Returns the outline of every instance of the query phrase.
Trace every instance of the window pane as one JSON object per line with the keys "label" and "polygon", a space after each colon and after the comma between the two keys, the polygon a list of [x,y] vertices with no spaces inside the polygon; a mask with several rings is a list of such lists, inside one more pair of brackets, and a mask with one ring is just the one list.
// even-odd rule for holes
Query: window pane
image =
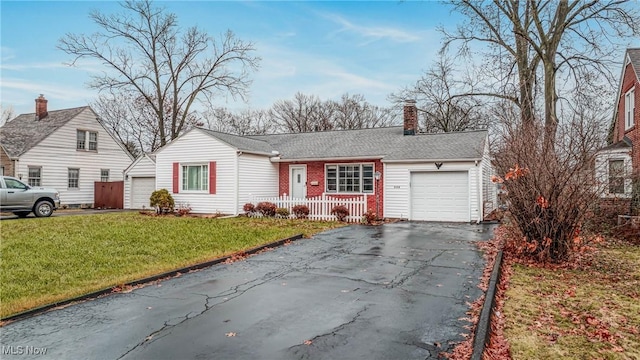
{"label": "window pane", "polygon": [[609,160],[609,193],[614,194],[624,194],[624,160]]}
{"label": "window pane", "polygon": [[101,181],[104,182],[108,182],[109,180],[109,169],[101,169]]}
{"label": "window pane", "polygon": [[97,150],[97,132],[90,132],[89,135],[89,150]]}
{"label": "window pane", "polygon": [[202,168],[202,185],[200,190],[208,190],[208,176],[209,178],[208,171],[208,165],[203,165]]}
{"label": "window pane", "polygon": [[183,171],[182,178],[183,182],[182,189],[185,190],[208,190],[208,165],[198,165],[194,166],[182,166]]}
{"label": "window pane", "polygon": [[190,166],[188,172],[188,190],[199,190],[200,184],[200,167],[192,166]]}
{"label": "window pane", "polygon": [[362,174],[363,183],[363,187],[362,191],[366,193],[372,193],[374,190],[373,184],[374,182],[374,166],[372,165],[362,165],[362,169],[363,175]]}
{"label": "window pane", "polygon": [[361,165],[339,165],[338,168],[338,192],[360,192],[360,177]]}
{"label": "window pane", "polygon": [[79,186],[79,169],[68,169],[68,187],[71,188],[78,188]]}
{"label": "window pane", "polygon": [[29,167],[28,170],[28,184],[33,187],[36,187],[41,186],[41,168],[39,167]]}
{"label": "window pane", "polygon": [[85,149],[85,131],[78,130],[77,133],[77,149]]}
{"label": "window pane", "polygon": [[188,190],[188,166],[183,166],[182,169],[182,190]]}
{"label": "window pane", "polygon": [[327,192],[336,192],[337,190],[337,170],[336,166],[328,166],[326,172],[327,170],[327,176],[326,180],[327,186]]}

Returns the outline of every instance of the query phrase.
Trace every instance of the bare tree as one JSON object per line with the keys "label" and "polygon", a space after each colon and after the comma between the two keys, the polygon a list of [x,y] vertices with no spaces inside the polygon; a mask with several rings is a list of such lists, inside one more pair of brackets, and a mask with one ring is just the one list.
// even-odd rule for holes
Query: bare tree
{"label": "bare tree", "polygon": [[275,123],[282,131],[295,133],[300,132],[323,131],[332,129],[332,123],[325,117],[326,113],[320,111],[322,102],[317,96],[311,95],[309,96],[299,92],[294,95],[294,100],[280,100],[276,101],[270,110],[270,116]]}
{"label": "bare tree", "polygon": [[[154,151],[161,146],[159,126],[157,119],[157,115],[145,100],[141,96],[134,93],[120,92],[111,92],[101,95],[91,106],[96,112],[101,122],[111,134],[124,144],[133,156],[137,156],[141,153]],[[169,131],[169,121],[163,122],[165,133]]]}
{"label": "bare tree", "polygon": [[359,94],[350,95],[346,93],[341,96],[340,101],[331,101],[327,102],[327,106],[332,106],[334,109],[334,127],[337,129],[357,129],[378,127],[391,126],[395,121],[395,114],[392,110],[378,107],[367,102],[363,95]]}
{"label": "bare tree", "polygon": [[478,41],[490,45],[483,66],[500,70],[491,83],[487,83],[484,90],[474,89],[467,94],[499,97],[515,102],[521,110],[521,122],[523,126],[532,124],[535,119],[535,85],[538,80],[543,84],[542,99],[544,110],[544,127],[548,146],[552,147],[556,139],[558,123],[558,95],[557,78],[562,75],[572,78],[574,87],[568,91],[584,90],[591,84],[588,80],[594,78],[584,75],[593,73],[612,79],[609,65],[614,61],[616,43],[640,32],[639,11],[631,2],[624,0],[570,0],[548,1],[496,0],[489,2],[479,2],[472,0],[453,1],[454,10],[466,15],[467,21],[459,26],[456,32],[445,32],[445,48],[458,41],[463,43],[463,53],[471,54],[468,44]]}
{"label": "bare tree", "polygon": [[150,0],[140,1],[127,1],[123,3],[124,13],[107,15],[96,11],[91,12],[90,18],[102,31],[92,35],[78,34],[67,34],[58,42],[58,48],[74,57],[72,64],[82,58],[92,58],[98,60],[107,68],[103,75],[94,77],[89,86],[94,89],[126,92],[128,96],[140,99],[146,103],[145,108],[154,112],[160,147],[175,138],[189,126],[189,119],[194,116],[193,107],[197,101],[210,101],[219,94],[243,97],[250,82],[249,73],[257,68],[259,59],[253,55],[254,45],[236,38],[229,30],[217,40],[195,27],[185,29],[179,26],[176,15],[154,5]]}
{"label": "bare tree", "polygon": [[15,115],[14,110],[12,106],[11,106],[4,108],[0,107],[1,112],[0,117],[0,126],[2,126],[7,122],[15,117]]}
{"label": "bare tree", "polygon": [[417,101],[423,116],[421,125],[423,130],[430,133],[461,131],[473,129],[486,129],[488,125],[488,117],[481,113],[481,108],[483,104],[478,97],[466,96],[456,96],[466,92],[466,85],[454,68],[452,60],[441,53],[437,60],[422,76],[413,87],[408,87],[396,94],[391,94],[390,99],[398,105],[406,99],[413,99]]}
{"label": "bare tree", "polygon": [[262,110],[244,110],[237,113],[233,113],[224,108],[215,108],[206,112],[204,116],[207,128],[216,131],[239,135],[261,135],[271,133],[275,131],[275,125],[269,117],[268,111]]}

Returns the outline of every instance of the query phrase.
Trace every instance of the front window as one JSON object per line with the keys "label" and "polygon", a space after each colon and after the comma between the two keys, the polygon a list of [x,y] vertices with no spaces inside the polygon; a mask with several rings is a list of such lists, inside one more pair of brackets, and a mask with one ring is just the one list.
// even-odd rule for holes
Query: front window
{"label": "front window", "polygon": [[33,187],[37,187],[41,186],[41,167],[28,167],[28,184]]}
{"label": "front window", "polygon": [[79,169],[68,168],[68,188],[73,188],[75,189],[79,188]]}
{"label": "front window", "polygon": [[326,191],[330,193],[373,193],[374,187],[374,164],[346,164],[344,165],[326,165]]}
{"label": "front window", "polygon": [[624,185],[625,181],[624,174],[624,160],[609,160],[609,194],[624,194],[625,192]]}
{"label": "front window", "polygon": [[634,126],[635,99],[635,88],[625,94],[625,130],[627,130]]}
{"label": "front window", "polygon": [[191,191],[208,191],[208,165],[186,165],[182,167],[182,190]]}
{"label": "front window", "polygon": [[101,169],[101,182],[108,182],[109,180],[109,169]]}

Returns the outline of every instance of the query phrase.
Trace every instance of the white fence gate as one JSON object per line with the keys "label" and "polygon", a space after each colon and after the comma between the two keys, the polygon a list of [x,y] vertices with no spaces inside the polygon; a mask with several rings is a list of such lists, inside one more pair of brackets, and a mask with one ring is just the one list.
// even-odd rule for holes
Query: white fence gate
{"label": "white fence gate", "polygon": [[290,197],[286,194],[278,197],[264,197],[250,196],[250,202],[255,205],[260,202],[272,202],[279,208],[287,208],[291,214],[294,206],[299,205],[306,205],[309,209],[309,214],[308,218],[312,220],[336,220],[336,216],[331,214],[332,208],[337,205],[344,205],[348,210],[349,216],[344,220],[348,222],[360,222],[367,210],[367,195],[356,195],[345,198],[328,195],[323,193],[321,196],[306,198],[294,198]]}

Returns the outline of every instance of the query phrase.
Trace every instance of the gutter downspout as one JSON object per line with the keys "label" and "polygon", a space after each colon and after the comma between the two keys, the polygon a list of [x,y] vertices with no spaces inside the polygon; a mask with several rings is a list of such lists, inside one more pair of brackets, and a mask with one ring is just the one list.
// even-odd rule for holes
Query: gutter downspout
{"label": "gutter downspout", "polygon": [[476,224],[480,224],[481,221],[483,217],[482,198],[481,178],[482,174],[482,167],[478,166],[478,162],[476,159],[477,175],[476,183],[478,195],[477,197],[478,199],[478,216]]}
{"label": "gutter downspout", "polygon": [[239,158],[242,154],[242,151],[237,151],[236,157],[235,160],[235,185],[234,183],[236,197],[235,195],[234,217],[239,215],[239,195],[240,197],[239,190],[239,176],[240,178],[239,169]]}

